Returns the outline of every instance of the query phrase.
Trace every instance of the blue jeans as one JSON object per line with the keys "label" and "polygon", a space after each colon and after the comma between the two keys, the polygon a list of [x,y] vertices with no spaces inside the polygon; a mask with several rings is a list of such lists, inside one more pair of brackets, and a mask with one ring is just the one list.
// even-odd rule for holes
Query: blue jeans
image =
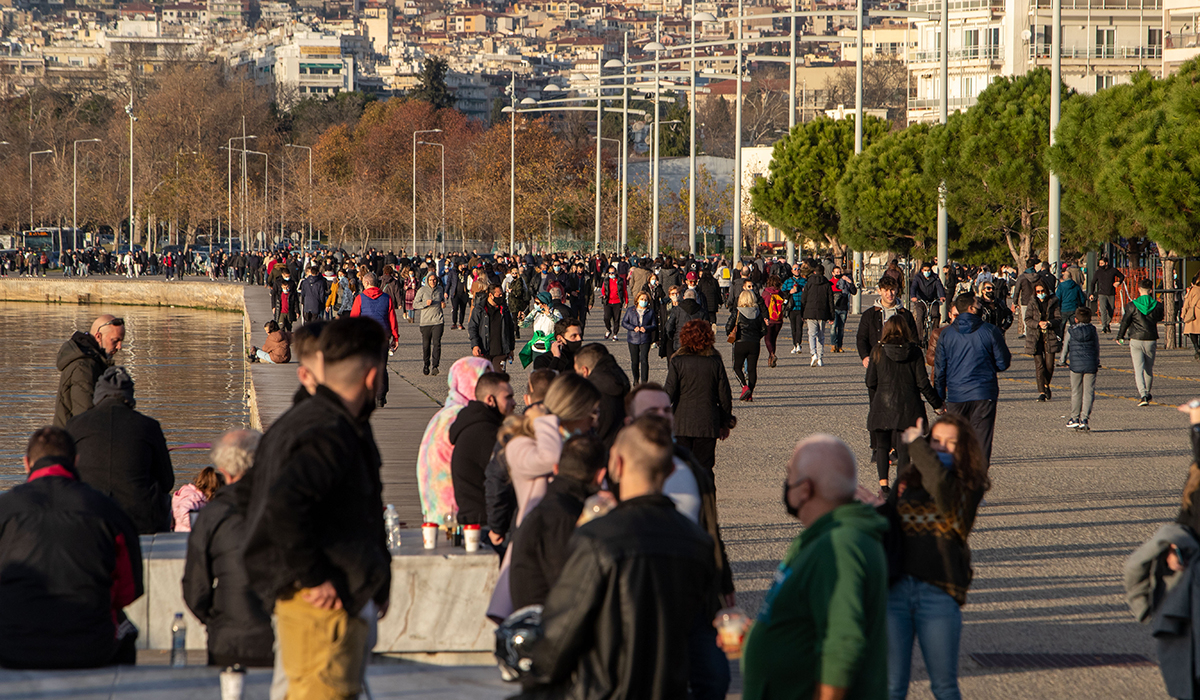
{"label": "blue jeans", "polygon": [[931,692],[937,700],[962,700],[957,680],[959,645],[962,626],[961,611],[956,601],[941,589],[909,576],[905,576],[890,588],[888,599],[888,690],[890,700],[904,700],[907,695],[910,678],[914,635],[919,643],[931,683]]}
{"label": "blue jeans", "polygon": [[688,644],[690,700],[725,700],[731,681],[729,662],[724,653],[717,645],[716,631],[708,620],[700,619],[688,637]]}
{"label": "blue jeans", "polygon": [[844,334],[844,329],[848,314],[848,310],[835,310],[835,316],[832,327],[830,343],[834,348],[842,349]]}
{"label": "blue jeans", "polygon": [[264,363],[275,364],[268,353],[260,349],[256,351],[256,355],[260,361]]}

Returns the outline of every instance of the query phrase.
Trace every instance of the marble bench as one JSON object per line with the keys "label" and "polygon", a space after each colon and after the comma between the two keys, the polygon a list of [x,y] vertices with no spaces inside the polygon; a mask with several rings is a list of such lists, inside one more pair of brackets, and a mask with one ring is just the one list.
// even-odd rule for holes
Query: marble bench
{"label": "marble bench", "polygon": [[[392,578],[389,613],[380,621],[375,652],[405,655],[441,655],[451,662],[469,657],[482,661],[494,648],[493,623],[484,615],[499,574],[498,557],[488,548],[468,555],[463,548],[453,548],[442,538],[435,550],[422,549],[420,529],[402,530],[402,549],[392,558]],[[165,533],[141,537],[145,594],[125,609],[126,613],[139,630],[138,649],[169,650],[174,613],[183,612],[187,621],[187,649],[205,649],[206,635],[204,627],[188,610],[182,598],[182,580],[188,533]]]}

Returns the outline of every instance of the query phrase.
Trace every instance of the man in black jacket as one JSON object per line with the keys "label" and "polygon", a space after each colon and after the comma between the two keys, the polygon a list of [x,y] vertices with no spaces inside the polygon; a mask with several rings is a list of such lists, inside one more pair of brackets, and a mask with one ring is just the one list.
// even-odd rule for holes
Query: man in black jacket
{"label": "man in black jacket", "polygon": [[1111,333],[1110,323],[1115,309],[1116,287],[1124,283],[1125,277],[1120,270],[1112,266],[1107,258],[1100,258],[1097,262],[1097,271],[1093,274],[1089,300],[1095,302],[1101,319],[1103,333]]}
{"label": "man in black jacket", "polygon": [[883,324],[893,316],[899,315],[908,325],[911,337],[917,338],[917,328],[912,313],[900,305],[898,300],[900,285],[892,276],[882,276],[879,281],[877,291],[880,297],[873,306],[862,312],[856,338],[856,347],[864,368],[868,366],[870,353],[878,343],[882,334]]}
{"label": "man in black jacket", "polygon": [[921,265],[919,274],[913,276],[910,282],[910,298],[918,335],[915,339],[918,344],[925,346],[929,340],[925,336],[924,326],[926,317],[932,316],[932,328],[940,326],[941,306],[946,300],[946,291],[940,278],[934,274],[932,264],[925,260]]}
{"label": "man in black jacket", "polygon": [[1155,301],[1153,283],[1150,279],[1142,279],[1138,285],[1139,297],[1127,304],[1124,310],[1117,336],[1117,342],[1123,344],[1128,334],[1136,388],[1140,394],[1139,406],[1148,406],[1152,401],[1153,370],[1159,336],[1157,326],[1164,318],[1163,305]]}
{"label": "man in black jacket", "polygon": [[580,322],[573,318],[564,318],[555,323],[554,329],[555,337],[547,352],[537,355],[532,364],[534,369],[549,369],[559,372],[574,372],[574,356],[582,346],[583,330]]}
{"label": "man in black jacket", "polygon": [[631,385],[627,375],[602,343],[593,343],[580,349],[574,360],[574,369],[576,373],[590,381],[601,393],[596,434],[607,445],[611,445],[625,421],[625,397],[628,393]]}
{"label": "man in black jacket", "polygon": [[384,368],[387,347],[382,328],[374,320],[349,316],[330,322],[320,336],[318,353],[323,369],[322,381],[313,396],[298,403],[274,422],[259,446],[248,483],[239,490],[239,502],[247,518],[243,558],[251,587],[276,614],[279,650],[290,691],[301,697],[353,697],[361,691],[365,645],[373,606],[385,614],[389,598],[391,558],[384,534],[380,455],[369,423],[377,381]]}
{"label": "man in black jacket", "polygon": [[29,440],[23,462],[28,481],[0,496],[0,665],[9,668],[86,668],[135,663],[137,630],[125,619],[122,609],[143,594],[142,560],[138,536],[131,522],[114,501],[78,480],[75,450],[71,436],[60,428],[48,427],[37,430]]}
{"label": "man in black jacket", "polygon": [[504,294],[499,285],[488,285],[486,303],[476,305],[471,312],[468,327],[468,334],[473,356],[491,360],[495,372],[503,372],[505,360],[511,360],[515,343],[515,326],[512,315],[504,301]]}
{"label": "man in black jacket", "polygon": [[543,636],[531,644],[532,679],[540,685],[530,695],[558,697],[636,697],[681,698],[688,696],[687,639],[698,619],[708,610],[714,575],[711,538],[679,512],[661,490],[673,467],[670,427],[664,419],[646,415],[622,429],[609,456],[608,473],[619,484],[621,503],[611,512],[578,528],[570,541],[570,556],[547,598],[542,617]]}
{"label": "man in black jacket", "polygon": [[245,667],[271,667],[273,663],[273,635],[270,616],[261,599],[250,587],[241,555],[246,533],[244,515],[237,508],[237,487],[251,466],[262,433],[251,430],[231,430],[222,435],[211,451],[211,460],[226,482],[199,512],[189,536],[182,586],[185,601],[192,612],[207,628],[208,665],[221,667],[239,664]]}
{"label": "man in black jacket", "polygon": [[474,399],[461,410],[449,429],[449,441],[454,447],[451,460],[451,471],[454,496],[458,507],[457,522],[461,525],[483,525],[487,523],[485,492],[485,470],[492,455],[497,433],[506,416],[515,408],[514,394],[508,374],[489,372],[480,376],[475,387]]}
{"label": "man in black jacket", "polygon": [[510,569],[510,582],[513,605],[516,609],[535,604],[544,604],[550,590],[558,579],[568,556],[568,543],[583,509],[585,500],[599,490],[599,483],[603,480],[609,451],[595,436],[582,435],[571,438],[564,445],[545,496],[528,514],[513,539]]}
{"label": "man in black jacket", "polygon": [[823,265],[815,264],[813,273],[808,277],[801,296],[802,316],[805,320],[811,356],[810,366],[823,367],[824,326],[825,322],[834,320],[833,290],[830,282],[824,275]]}
{"label": "man in black jacket", "polygon": [[96,383],[93,408],[68,420],[66,429],[73,436],[78,457],[77,467],[81,480],[114,500],[130,518],[139,535],[170,531],[170,501],[175,478],[166,440],[159,422],[135,410],[134,382],[123,367],[109,367]]}
{"label": "man in black jacket", "polygon": [[124,320],[105,313],[94,320],[88,333],[76,332],[61,346],[56,361],[56,368],[61,372],[53,425],[62,429],[71,417],[82,413],[93,406],[93,393],[96,382],[104,371],[111,365],[113,356],[121,349],[125,334]]}

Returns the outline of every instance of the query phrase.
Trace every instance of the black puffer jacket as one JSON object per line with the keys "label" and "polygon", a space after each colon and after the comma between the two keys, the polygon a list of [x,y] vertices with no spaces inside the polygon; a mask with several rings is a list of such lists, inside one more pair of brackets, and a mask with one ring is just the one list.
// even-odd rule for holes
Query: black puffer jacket
{"label": "black puffer jacket", "polygon": [[190,610],[207,628],[208,665],[227,666],[237,663],[247,667],[269,667],[273,665],[273,634],[270,615],[259,596],[250,588],[241,553],[246,533],[244,516],[237,508],[237,489],[245,480],[220,488],[198,514],[189,536],[182,586],[184,598]]}
{"label": "black puffer jacket", "polygon": [[526,516],[513,539],[509,574],[513,606],[516,610],[532,604],[544,604],[551,588],[558,579],[568,556],[568,542],[574,532],[586,498],[590,495],[588,485],[576,479],[559,475],[548,485],[546,495]]}
{"label": "black puffer jacket", "polygon": [[380,474],[381,460],[367,416],[351,416],[339,396],[323,385],[315,393],[280,416],[262,438],[246,485],[239,489],[239,507],[248,515],[243,559],[251,585],[266,606],[272,606],[277,598],[301,587],[313,587],[331,580],[347,612],[356,616],[370,599],[383,606],[389,597],[391,556],[386,546]]}
{"label": "black puffer jacket", "polygon": [[697,355],[681,349],[668,360],[668,375],[664,388],[670,397],[675,416],[675,434],[679,436],[701,438],[718,438],[722,430],[730,427],[733,419],[731,394],[728,376],[719,353],[710,347],[705,353]]}
{"label": "black puffer jacket", "polygon": [[170,531],[170,501],[175,477],[165,438],[159,422],[132,409],[119,397],[109,397],[91,409],[70,419],[65,427],[75,440],[78,457],[76,467],[83,481],[114,500],[130,517],[139,535]]}
{"label": "black puffer jacket", "polygon": [[570,555],[556,585],[551,589],[543,614],[544,636],[531,647],[534,678],[555,689],[548,694],[537,688],[531,695],[591,700],[614,698],[682,698],[688,696],[688,637],[698,618],[708,611],[714,573],[711,538],[678,511],[670,499],[658,494],[625,500],[607,515],[579,527],[570,541]]}
{"label": "black puffer jacket", "polygon": [[917,420],[925,421],[927,416],[921,399],[922,395],[936,409],[941,408],[943,403],[930,383],[921,350],[915,343],[881,344],[871,354],[866,373],[866,383],[872,395],[868,417],[868,430],[902,430],[917,424]]}
{"label": "black puffer jacket", "polygon": [[740,308],[730,315],[725,326],[726,334],[732,333],[736,326],[738,334],[736,339],[738,343],[758,344],[766,334],[766,325],[757,306],[746,310],[754,313],[753,317],[748,317],[741,312]]}
{"label": "black puffer jacket", "polygon": [[1132,340],[1159,340],[1157,324],[1162,322],[1164,318],[1164,308],[1162,304],[1156,302],[1154,307],[1148,315],[1141,312],[1135,302],[1129,302],[1124,309],[1121,322],[1118,330],[1117,339],[1122,340],[1127,337]]}
{"label": "black puffer jacket", "polygon": [[618,431],[625,425],[625,398],[631,387],[628,377],[612,354],[606,354],[589,373],[588,379],[601,393],[596,434],[608,446],[612,445]]}
{"label": "black puffer jacket", "polygon": [[697,288],[704,297],[706,302],[707,310],[711,317],[715,320],[715,315],[720,305],[721,298],[719,285],[716,279],[709,272],[705,271],[701,275]]}
{"label": "black puffer jacket", "polygon": [[449,429],[449,441],[454,447],[451,460],[451,472],[454,495],[458,508],[458,524],[485,524],[487,520],[485,492],[485,471],[496,441],[496,434],[505,417],[495,408],[476,400],[471,400],[459,413]]}
{"label": "black puffer jacket", "polygon": [[707,310],[701,306],[695,299],[681,299],[676,307],[669,307],[666,329],[666,337],[674,349],[680,345],[678,341],[679,334],[684,325],[693,320],[707,320]]}
{"label": "black puffer jacket", "polygon": [[61,347],[56,358],[56,367],[61,373],[53,423],[57,427],[64,428],[69,419],[92,408],[94,391],[97,380],[112,363],[93,337],[87,333],[76,331]]}
{"label": "black puffer jacket", "polygon": [[806,320],[834,320],[833,294],[831,282],[822,275],[814,273],[808,277],[801,295],[802,317]]}
{"label": "black puffer jacket", "polygon": [[489,463],[485,469],[485,500],[487,516],[487,527],[493,532],[502,537],[507,537],[513,525],[517,504],[516,495],[509,471],[504,448],[499,442],[495,442]]}

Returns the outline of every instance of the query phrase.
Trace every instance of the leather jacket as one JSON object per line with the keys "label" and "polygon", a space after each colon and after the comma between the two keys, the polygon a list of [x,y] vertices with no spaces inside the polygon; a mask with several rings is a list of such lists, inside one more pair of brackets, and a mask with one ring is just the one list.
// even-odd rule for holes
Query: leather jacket
{"label": "leather jacket", "polygon": [[1118,331],[1117,340],[1122,340],[1127,337],[1132,340],[1159,340],[1157,325],[1164,319],[1164,308],[1162,303],[1156,304],[1149,316],[1142,313],[1132,301],[1126,305]]}

